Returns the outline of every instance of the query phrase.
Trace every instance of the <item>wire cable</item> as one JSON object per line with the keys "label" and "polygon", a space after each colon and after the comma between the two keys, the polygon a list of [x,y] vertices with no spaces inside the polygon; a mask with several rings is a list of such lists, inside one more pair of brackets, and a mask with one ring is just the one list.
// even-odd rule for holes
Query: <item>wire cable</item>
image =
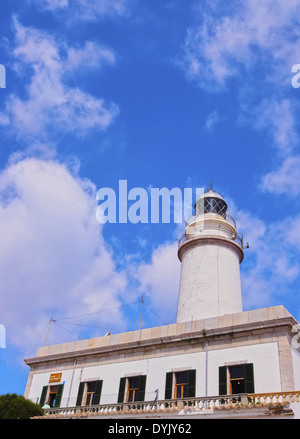
{"label": "wire cable", "polygon": [[[67,317],[59,319],[51,319],[51,323],[54,323],[58,327],[62,329],[67,332],[73,336],[78,340],[80,339],[78,335],[66,329],[63,325],[68,325],[77,326],[96,329],[103,329],[111,331],[128,331],[128,328],[119,328],[103,327],[91,325],[87,325],[79,323],[66,322],[66,320],[89,316],[92,315],[117,309],[118,309],[133,305],[141,302],[140,300],[135,302],[108,309],[90,313],[82,314],[80,315]],[[144,302],[143,302],[147,309],[161,321],[165,325],[167,324],[159,315]],[[38,344],[48,325],[47,324],[40,337],[30,354],[30,356],[34,349]]]}
{"label": "wire cable", "polygon": [[144,302],[144,305],[158,318],[162,323],[166,324],[166,322],[161,319],[148,305]]}
{"label": "wire cable", "polygon": [[56,319],[56,321],[60,321],[65,320],[76,318],[83,317],[95,314],[98,314],[104,312],[111,311],[117,309],[124,308],[122,307],[130,306],[134,304],[139,303],[139,301],[137,301],[132,303],[119,306],[120,307],[115,307],[108,309],[98,311],[75,316],[60,318],[61,319]]}
{"label": "wire cable", "polygon": [[47,328],[49,324],[49,322],[47,322],[47,324],[41,334],[39,338],[31,350],[28,356],[28,358],[30,358],[33,352],[37,347],[39,343]]}
{"label": "wire cable", "polygon": [[81,324],[76,323],[64,322],[64,325],[80,326],[85,327],[99,329],[111,330],[116,331],[125,331],[128,329],[126,328],[120,328],[102,327],[89,325]]}
{"label": "wire cable", "polygon": [[56,320],[53,320],[51,321],[59,327],[63,329],[67,332],[74,336],[78,341],[79,337],[75,334],[65,328],[57,323]]}

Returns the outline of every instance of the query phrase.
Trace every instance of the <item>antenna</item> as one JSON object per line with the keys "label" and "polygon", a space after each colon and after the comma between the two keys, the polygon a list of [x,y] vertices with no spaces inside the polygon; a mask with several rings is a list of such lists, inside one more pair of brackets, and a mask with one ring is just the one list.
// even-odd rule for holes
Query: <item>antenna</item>
{"label": "antenna", "polygon": [[141,301],[140,299],[141,305],[140,317],[139,326],[139,330],[141,330],[142,313],[143,303],[144,303],[143,296],[142,297]]}

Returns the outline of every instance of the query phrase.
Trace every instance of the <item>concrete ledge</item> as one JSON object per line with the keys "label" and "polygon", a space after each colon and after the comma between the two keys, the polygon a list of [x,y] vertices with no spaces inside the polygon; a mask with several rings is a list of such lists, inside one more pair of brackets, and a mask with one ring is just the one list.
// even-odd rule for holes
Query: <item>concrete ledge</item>
{"label": "concrete ledge", "polygon": [[196,236],[198,237],[191,238],[183,242],[178,249],[178,257],[181,262],[182,260],[182,254],[188,247],[198,245],[200,240],[204,246],[208,244],[213,245],[220,245],[221,242],[224,247],[233,249],[239,256],[239,262],[241,263],[244,258],[244,253],[242,248],[237,242],[224,237],[218,236]]}

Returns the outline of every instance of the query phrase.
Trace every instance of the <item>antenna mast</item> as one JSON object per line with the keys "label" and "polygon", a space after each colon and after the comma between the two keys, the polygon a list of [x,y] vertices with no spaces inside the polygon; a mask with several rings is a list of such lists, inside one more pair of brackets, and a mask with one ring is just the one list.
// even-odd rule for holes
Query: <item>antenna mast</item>
{"label": "antenna mast", "polygon": [[139,326],[139,330],[141,330],[142,313],[143,303],[144,303],[143,296],[142,297],[141,301],[140,299],[141,304],[140,317]]}

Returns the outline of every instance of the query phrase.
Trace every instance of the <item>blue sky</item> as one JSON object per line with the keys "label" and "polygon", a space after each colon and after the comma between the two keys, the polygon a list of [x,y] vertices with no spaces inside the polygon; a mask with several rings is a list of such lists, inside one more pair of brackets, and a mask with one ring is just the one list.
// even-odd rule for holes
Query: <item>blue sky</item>
{"label": "blue sky", "polygon": [[58,322],[51,325],[47,343],[56,343],[139,328],[140,300],[144,297],[142,328],[175,322],[180,265],[177,259],[177,240],[182,232],[182,226],[175,224],[99,224],[96,220],[96,192],[103,187],[118,189],[119,180],[127,180],[129,188],[207,188],[210,181],[226,199],[239,231],[250,245],[241,267],[244,310],[282,304],[299,320],[300,230],[299,196],[300,190],[299,117],[299,89],[292,87],[292,66],[300,62],[300,1],[258,0],[231,1],[229,6],[222,1],[176,0],[12,0],[1,5],[0,63],[6,67],[6,89],[0,89],[0,231],[0,321],[6,328],[6,349],[0,349],[0,393],[24,391],[28,374],[23,358],[33,355],[37,347],[43,345],[50,316]]}

